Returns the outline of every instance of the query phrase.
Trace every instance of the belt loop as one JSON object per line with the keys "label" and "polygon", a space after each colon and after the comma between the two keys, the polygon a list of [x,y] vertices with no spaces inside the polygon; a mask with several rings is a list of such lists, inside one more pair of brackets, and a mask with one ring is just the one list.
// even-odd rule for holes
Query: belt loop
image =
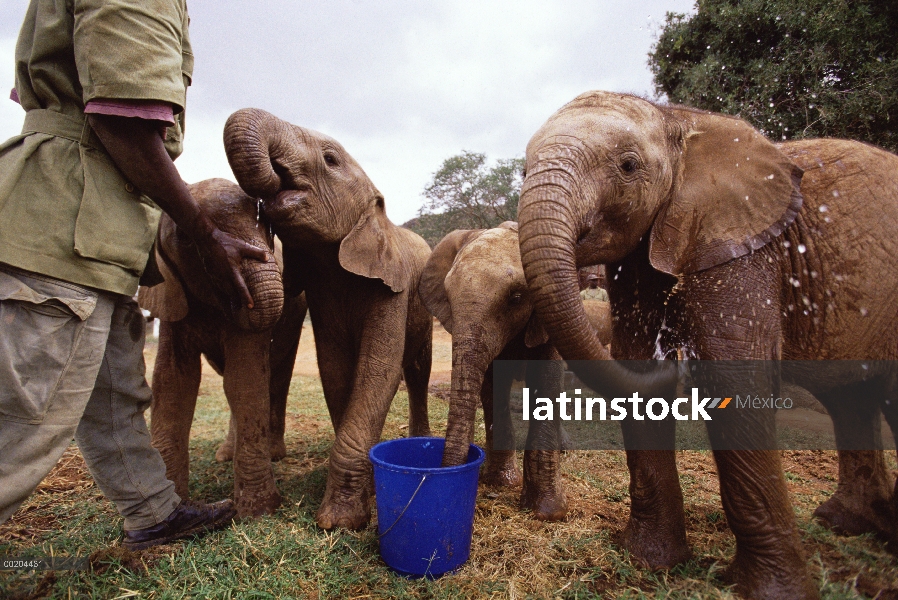
{"label": "belt loop", "polygon": [[96,148],[97,144],[93,141],[97,139],[89,123],[89,118],[85,114],[80,140],[80,144],[87,147]]}

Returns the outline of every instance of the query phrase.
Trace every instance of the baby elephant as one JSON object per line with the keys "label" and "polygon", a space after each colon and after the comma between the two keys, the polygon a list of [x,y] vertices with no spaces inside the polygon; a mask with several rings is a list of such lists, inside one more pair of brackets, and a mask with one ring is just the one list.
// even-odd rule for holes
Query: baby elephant
{"label": "baby elephant", "polygon": [[219,228],[270,252],[268,262],[244,261],[242,272],[254,301],[254,309],[234,309],[218,296],[192,240],[186,237],[166,215],[161,219],[156,246],[156,260],[165,282],[140,289],[139,303],[161,321],[157,358],[153,372],[152,441],[165,461],[168,478],[174,482],[179,497],[188,498],[189,437],[201,376],[201,354],[222,377],[232,416],[228,439],[217,454],[217,459],[234,459],[235,484],[234,495],[240,517],[272,513],[282,501],[273,477],[270,460],[284,457],[284,423],[287,395],[306,308],[305,297],[285,297],[274,241],[264,219],[260,219],[256,200],[246,195],[236,184],[222,179],[212,179],[189,186],[192,195],[205,209]]}
{"label": "baby elephant", "polygon": [[[516,485],[522,481],[513,450],[494,450],[492,446],[497,432],[510,432],[511,420],[507,404],[513,377],[503,369],[494,389],[493,360],[561,360],[533,313],[532,302],[522,268],[516,222],[506,222],[496,228],[487,230],[457,230],[446,236],[435,248],[422,275],[419,293],[425,305],[452,336],[452,375],[450,407],[443,464],[447,466],[463,463],[474,434],[474,421],[478,400],[484,411],[487,459],[481,481],[489,485]],[[521,506],[532,510],[538,520],[560,520],[566,515],[567,503],[561,484],[559,466],[560,433],[555,422],[533,421],[528,436],[527,448],[525,452]],[[610,338],[610,311],[607,302],[590,302],[600,337],[606,344]],[[560,374],[528,368],[528,384],[538,389],[561,388]],[[494,407],[494,391],[499,403]]]}

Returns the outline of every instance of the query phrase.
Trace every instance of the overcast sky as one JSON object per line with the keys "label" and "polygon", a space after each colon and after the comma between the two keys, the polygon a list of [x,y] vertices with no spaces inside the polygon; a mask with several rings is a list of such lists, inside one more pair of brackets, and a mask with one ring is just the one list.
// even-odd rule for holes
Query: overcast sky
{"label": "overcast sky", "polygon": [[[288,121],[334,136],[356,158],[385,197],[389,217],[399,224],[415,216],[422,203],[422,190],[445,159],[464,150],[486,153],[492,160],[522,156],[528,139],[556,109],[583,91],[597,89],[653,95],[647,55],[667,12],[691,12],[694,0],[500,0],[338,0],[310,2],[279,0],[188,0],[196,68],[188,96],[186,149],[176,164],[188,183],[211,177],[232,177],[221,143],[222,127],[229,114],[242,107],[261,107]],[[0,0],[0,141],[20,132],[23,113],[18,105],[5,99],[13,86],[14,44],[28,1]]]}

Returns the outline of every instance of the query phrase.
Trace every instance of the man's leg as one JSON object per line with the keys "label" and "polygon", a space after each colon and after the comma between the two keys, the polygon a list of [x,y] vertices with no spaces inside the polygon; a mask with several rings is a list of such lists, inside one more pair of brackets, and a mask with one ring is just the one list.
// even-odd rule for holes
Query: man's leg
{"label": "man's leg", "polygon": [[137,304],[131,297],[118,296],[102,363],[91,395],[76,432],[76,440],[94,479],[106,497],[112,501],[125,520],[124,528],[128,530],[148,528],[162,522],[174,511],[181,500],[174,491],[174,484],[166,478],[166,467],[158,451],[151,446],[151,439],[143,414],[151,404],[152,394],[145,378],[145,363],[143,355],[145,336],[145,320]]}
{"label": "man's leg", "polygon": [[0,266],[0,523],[12,515],[56,464],[71,441],[94,385],[103,355],[114,305],[109,297],[92,290],[50,278]]}
{"label": "man's leg", "polygon": [[151,404],[152,393],[145,379],[144,345],[145,321],[137,303],[130,297],[118,296],[112,317],[106,349],[93,391],[76,432],[76,439],[87,464],[97,484],[125,519],[123,547],[136,550],[198,534],[228,525],[236,513],[233,501],[227,500],[214,503],[182,502],[174,490],[174,484],[166,478],[166,467],[158,451],[151,446],[151,439],[143,414]]}

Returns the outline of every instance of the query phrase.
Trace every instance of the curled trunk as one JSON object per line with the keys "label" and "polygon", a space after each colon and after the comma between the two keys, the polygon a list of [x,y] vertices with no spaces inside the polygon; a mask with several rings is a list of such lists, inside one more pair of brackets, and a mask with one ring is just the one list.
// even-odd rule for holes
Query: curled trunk
{"label": "curled trunk", "polygon": [[254,306],[251,310],[244,307],[238,311],[236,316],[238,324],[243,329],[255,331],[260,331],[273,328],[281,316],[284,304],[284,290],[280,272],[272,254],[270,261],[264,262],[244,259],[241,271],[254,302]]}
{"label": "curled trunk", "polygon": [[675,384],[676,370],[672,367],[638,375],[612,360],[589,321],[579,295],[575,245],[582,233],[580,220],[573,212],[575,186],[572,177],[549,167],[541,173],[538,167],[525,183],[520,200],[519,220],[521,256],[526,278],[534,296],[534,309],[549,335],[552,343],[566,361],[590,361],[569,363],[581,380],[594,389],[610,395],[627,396],[638,390],[648,393],[668,389]]}
{"label": "curled trunk", "polygon": [[[296,152],[296,144],[289,143],[295,136],[292,126],[271,114],[259,109],[242,109],[229,116],[224,129],[224,143],[228,161],[239,184],[247,194],[256,198],[270,198],[277,194],[283,187],[282,177],[286,171],[280,167],[291,163],[291,158]],[[299,159],[292,157],[293,162]]]}

